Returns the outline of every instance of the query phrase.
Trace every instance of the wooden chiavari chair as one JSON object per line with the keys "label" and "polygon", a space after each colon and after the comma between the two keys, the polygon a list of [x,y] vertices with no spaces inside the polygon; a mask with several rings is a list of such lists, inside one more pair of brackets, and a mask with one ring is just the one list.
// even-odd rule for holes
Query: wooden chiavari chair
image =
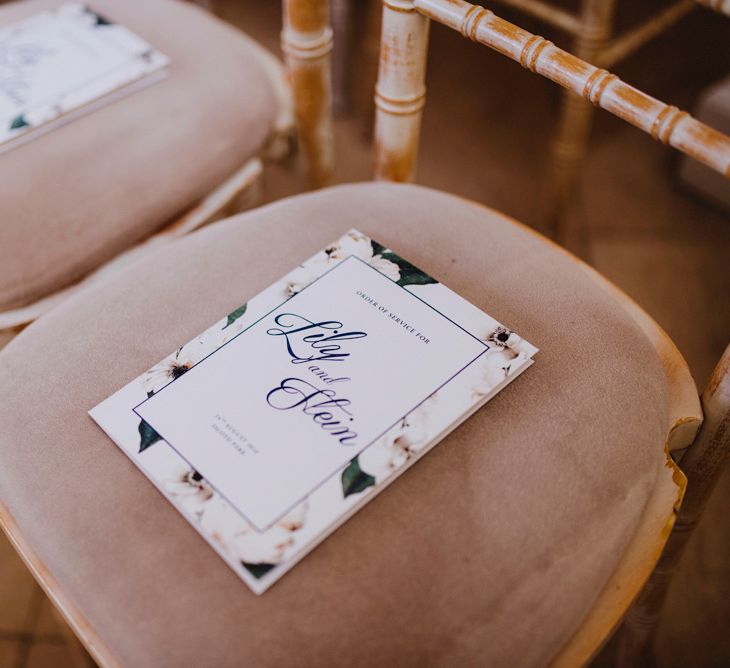
{"label": "wooden chiavari chair", "polygon": [[[412,180],[415,171],[421,110],[425,102],[425,76],[429,21],[436,21],[519,62],[523,67],[549,78],[567,90],[561,133],[563,145],[586,142],[588,118],[584,101],[608,111],[730,178],[730,139],[672,106],[667,105],[622,82],[614,75],[560,49],[548,41],[499,18],[491,10],[462,0],[384,0],[379,79],[376,89],[376,178],[398,181]],[[687,539],[696,524],[730,450],[727,427],[730,416],[730,347],[717,367],[701,399],[707,417],[698,436],[688,438],[687,425],[698,425],[697,414],[678,417],[667,439],[671,451],[676,429],[684,433],[679,437],[689,449],[680,459],[677,506],[684,494],[685,502],[675,519],[675,504],[665,505],[666,519],[652,546],[646,542],[652,532],[642,529],[581,627],[557,657],[556,664],[568,666],[586,662],[620,622],[635,596],[639,596],[624,624],[620,647],[620,661],[626,665],[644,665],[650,655],[652,636],[668,586]],[[591,44],[579,51],[596,53],[602,62],[615,62],[658,32],[660,24],[647,24],[601,52],[594,42],[596,34],[608,26],[612,3],[589,2],[583,4],[586,20],[597,21],[596,30],[587,31]],[[669,375],[685,364],[676,350],[662,347],[658,348]],[[506,0],[508,4],[539,13],[546,7],[540,1]],[[667,10],[660,23],[667,23],[690,9],[681,2]],[[662,331],[647,315],[638,314],[655,342]],[[676,395],[693,391],[691,378],[685,377],[683,390],[675,386]],[[728,12],[727,2],[705,2],[715,10]],[[561,178],[563,189],[571,179],[569,166]],[[662,548],[670,526],[675,525],[663,553]],[[571,162],[582,151],[572,152]]]}
{"label": "wooden chiavari chair", "polygon": [[[317,4],[299,0],[285,0],[281,42],[287,66],[255,42],[187,3],[160,1],[114,7],[101,0],[93,7],[148,37],[171,56],[170,75],[165,81],[118,101],[3,155],[0,159],[7,174],[32,172],[33,192],[24,199],[16,194],[27,190],[16,185],[4,191],[4,227],[11,230],[0,243],[8,254],[0,260],[0,278],[0,342],[78,290],[158,247],[232,211],[254,204],[264,161],[283,159],[296,133],[310,186],[319,187],[328,182],[333,168],[329,58],[333,33]],[[62,4],[61,0],[5,3],[0,9],[0,23],[5,24]],[[189,168],[176,180],[166,179],[159,183],[151,171],[143,183],[139,176],[154,165],[159,174],[170,174],[177,165],[159,163],[184,149],[199,152],[183,162],[200,168]],[[71,217],[67,210],[75,203],[55,203],[64,191],[74,191],[85,204]],[[120,136],[117,144],[93,142],[90,151],[85,134],[94,132],[101,136]],[[220,85],[221,72],[235,73],[236,62],[247,78]],[[204,112],[215,119],[192,127],[194,118]],[[216,57],[215,73],[197,63]],[[174,137],[174,123],[163,119],[172,116],[185,131]],[[89,233],[112,218],[104,235]],[[111,181],[102,186],[95,174],[108,173]],[[191,91],[199,91],[194,105],[187,97]],[[210,159],[205,152],[208,144],[218,157]],[[217,113],[222,106],[240,113]],[[108,165],[128,165],[126,172]],[[133,203],[145,197],[146,208]],[[45,167],[32,170],[34,160]],[[201,186],[213,180],[215,188]],[[140,190],[156,188],[154,195]],[[211,10],[213,3],[199,3]],[[189,38],[194,27],[197,40]],[[84,193],[85,179],[91,182]],[[132,146],[136,157],[128,156]],[[49,256],[46,246],[55,249]]]}
{"label": "wooden chiavari chair", "polygon": [[[221,222],[174,243],[39,319],[0,353],[0,519],[11,540],[88,649],[102,665],[183,665],[204,656],[210,665],[546,665],[584,665],[623,619],[642,588],[626,624],[621,656],[640,666],[666,584],[687,532],[671,531],[694,523],[729,450],[730,388],[727,351],[700,401],[685,361],[658,324],[607,280],[543,237],[493,210],[425,188],[397,183],[370,183],[330,188],[292,198]],[[252,595],[88,419],[85,411],[150,364],[352,226],[363,230],[530,338],[541,350],[536,366],[466,422],[386,492],[363,509],[260,599]],[[542,73],[726,174],[730,166],[730,140],[487,11],[460,0],[385,0],[380,74],[377,91],[376,177],[402,181],[413,176],[417,150],[429,20],[438,20]]]}

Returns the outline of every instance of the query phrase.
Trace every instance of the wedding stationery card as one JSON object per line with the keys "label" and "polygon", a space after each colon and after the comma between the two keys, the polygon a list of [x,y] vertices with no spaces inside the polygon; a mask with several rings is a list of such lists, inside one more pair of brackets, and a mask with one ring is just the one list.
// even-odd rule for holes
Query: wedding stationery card
{"label": "wedding stationery card", "polygon": [[114,23],[87,7],[77,4],[65,4],[54,10],[46,11],[0,29],[0,153],[52,128],[157,81],[166,75],[167,58],[125,27]]}
{"label": "wedding stationery card", "polygon": [[262,593],[308,552],[532,363],[537,348],[392,251],[353,229],[344,236],[174,352],[90,411],[91,416],[255,592]]}

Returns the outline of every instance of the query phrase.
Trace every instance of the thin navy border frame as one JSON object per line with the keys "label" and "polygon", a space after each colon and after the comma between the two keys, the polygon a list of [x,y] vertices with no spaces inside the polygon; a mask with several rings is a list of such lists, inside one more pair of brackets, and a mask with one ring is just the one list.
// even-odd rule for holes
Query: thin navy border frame
{"label": "thin navy border frame", "polygon": [[[281,307],[315,284],[321,279],[346,263],[349,259],[354,259],[395,284],[409,295],[427,306],[478,342],[484,346],[484,350],[428,394],[420,401],[379,434],[350,458],[349,462],[358,457],[384,435],[446,385],[452,381],[488,351],[492,348],[488,343],[480,339],[430,304],[372,266],[355,255],[350,255],[323,273],[297,293],[289,297],[256,320],[240,332],[197,362],[183,375],[187,376],[192,370]],[[270,524],[261,528],[248,517],[224,494],[158,430],[139,413],[138,408],[153,399],[183,376],[179,376],[171,381],[157,392],[135,405],[132,410],[139,419],[149,424],[169,447],[194,470],[198,472],[214,491],[222,497],[231,507],[240,516],[260,533],[264,533],[295,508],[319,489],[333,477],[345,469],[341,465],[274,519]]]}

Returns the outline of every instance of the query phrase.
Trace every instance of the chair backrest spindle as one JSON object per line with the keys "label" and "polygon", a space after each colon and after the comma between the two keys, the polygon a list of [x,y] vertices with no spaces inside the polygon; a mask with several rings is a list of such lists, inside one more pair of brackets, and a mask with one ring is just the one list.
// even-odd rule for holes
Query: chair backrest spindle
{"label": "chair backrest spindle", "polygon": [[288,75],[291,85],[300,146],[307,162],[312,186],[319,187],[328,184],[334,170],[334,144],[332,120],[332,98],[330,78],[330,54],[333,44],[333,35],[330,21],[328,0],[283,0],[283,27],[280,44],[285,55]]}
{"label": "chair backrest spindle", "polygon": [[375,146],[375,178],[394,181],[411,181],[414,176],[420,129],[421,111],[425,103],[426,90],[425,79],[429,21],[417,11],[414,3],[410,0],[384,0],[378,80],[375,93],[376,115]]}

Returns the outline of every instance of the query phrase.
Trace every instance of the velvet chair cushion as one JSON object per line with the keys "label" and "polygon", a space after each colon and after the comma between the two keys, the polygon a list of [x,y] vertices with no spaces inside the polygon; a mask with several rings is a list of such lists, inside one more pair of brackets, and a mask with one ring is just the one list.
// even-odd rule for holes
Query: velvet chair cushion
{"label": "velvet chair cushion", "polygon": [[[270,131],[277,110],[273,91],[249,38],[190,3],[174,0],[91,0],[91,8],[134,31],[171,58],[169,77],[0,155],[0,206],[0,310],[24,305],[68,285],[172,219],[216,187],[260,149]],[[33,0],[0,6],[0,27],[62,3],[66,0]]]}
{"label": "velvet chair cushion", "polygon": [[[457,198],[416,186],[365,184],[330,189],[293,198],[218,223],[177,242],[127,270],[85,290],[22,332],[0,355],[0,496],[30,543],[115,656],[128,666],[543,666],[556,654],[582,621],[630,541],[661,467],[667,426],[667,387],[656,352],[625,311],[568,256],[498,213]],[[395,250],[540,347],[534,366],[493,399],[260,597],[253,595],[85,413],[88,409],[350,228],[356,227]]]}

